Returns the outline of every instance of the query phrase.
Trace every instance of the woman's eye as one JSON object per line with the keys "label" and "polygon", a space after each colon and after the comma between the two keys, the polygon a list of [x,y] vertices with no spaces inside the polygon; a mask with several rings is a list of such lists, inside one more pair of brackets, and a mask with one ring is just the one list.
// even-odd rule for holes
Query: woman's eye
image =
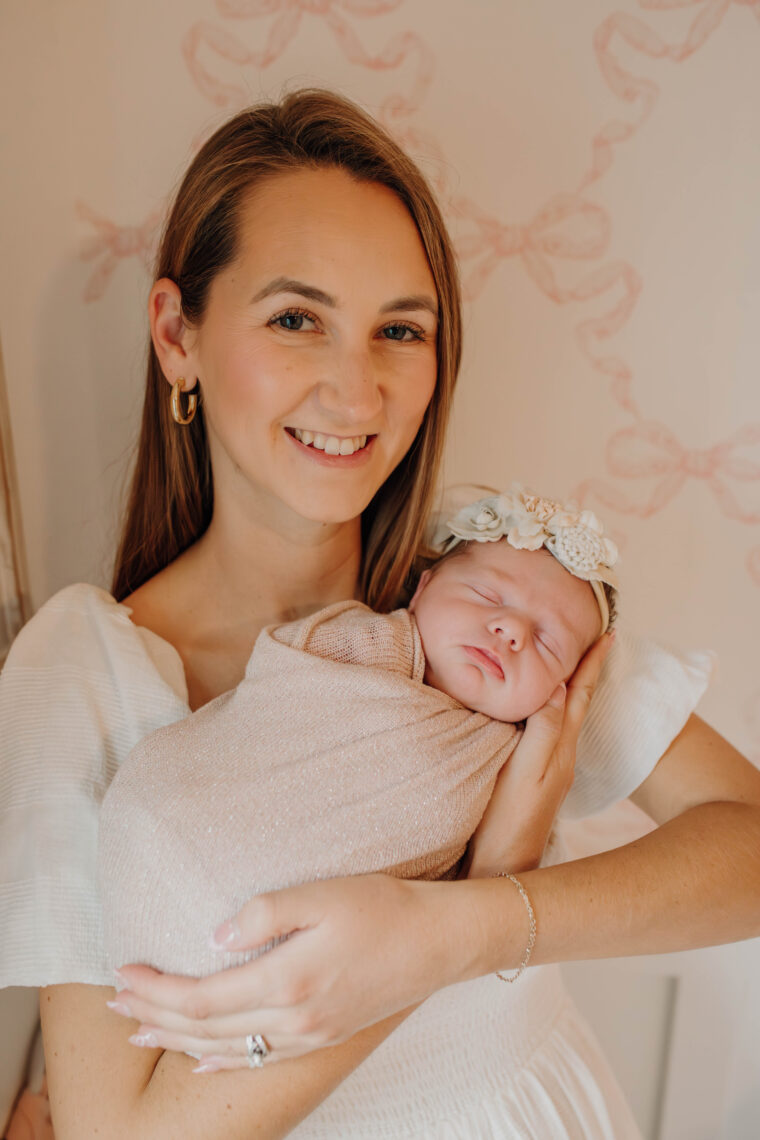
{"label": "woman's eye", "polygon": [[394,324],[383,327],[382,334],[386,339],[398,342],[402,342],[421,341],[425,339],[425,335],[424,330],[415,326],[404,324]]}
{"label": "woman's eye", "polygon": [[276,315],[269,320],[269,325],[279,327],[286,331],[301,331],[304,327],[304,322],[309,322],[314,325],[315,319],[308,313],[297,309],[293,309]]}

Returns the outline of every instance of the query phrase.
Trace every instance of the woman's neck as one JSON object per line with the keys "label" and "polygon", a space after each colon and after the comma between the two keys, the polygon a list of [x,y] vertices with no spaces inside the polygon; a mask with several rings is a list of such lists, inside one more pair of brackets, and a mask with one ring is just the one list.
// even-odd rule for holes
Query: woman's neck
{"label": "woman's neck", "polygon": [[356,595],[361,560],[360,519],[334,525],[279,519],[276,527],[255,519],[236,519],[216,514],[204,535],[189,549],[126,600],[133,610],[133,621],[152,630],[175,647],[183,660],[192,709],[237,685],[242,677],[259,631],[268,624],[296,620],[324,606]]}
{"label": "woman's neck", "polygon": [[215,594],[215,621],[224,620],[225,615],[245,615],[265,623],[294,620],[333,602],[356,596],[361,559],[360,519],[340,524],[324,524],[301,520],[290,526],[281,523],[275,528],[259,521],[226,519],[215,516],[205,534],[183,557],[187,559],[187,573]]}

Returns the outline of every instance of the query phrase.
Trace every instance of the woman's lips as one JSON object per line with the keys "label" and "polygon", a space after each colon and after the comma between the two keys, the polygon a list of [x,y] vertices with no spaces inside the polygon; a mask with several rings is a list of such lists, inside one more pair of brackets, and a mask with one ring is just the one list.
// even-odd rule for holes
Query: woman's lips
{"label": "woman's lips", "polygon": [[487,650],[474,646],[464,646],[464,652],[477,664],[483,667],[485,671],[501,680],[504,680],[504,671],[500,661],[496,655]]}

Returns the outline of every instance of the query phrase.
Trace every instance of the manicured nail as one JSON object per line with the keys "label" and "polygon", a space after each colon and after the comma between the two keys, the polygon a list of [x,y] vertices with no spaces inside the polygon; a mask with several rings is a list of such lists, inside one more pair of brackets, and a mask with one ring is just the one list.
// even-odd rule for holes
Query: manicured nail
{"label": "manicured nail", "polygon": [[128,983],[118,969],[113,970],[115,982],[115,987],[117,991],[128,988]]}
{"label": "manicured nail", "polygon": [[207,1073],[219,1071],[218,1066],[211,1062],[203,1062],[193,1069],[192,1068],[192,1073]]}
{"label": "manicured nail", "polygon": [[130,1043],[139,1047],[149,1047],[154,1048],[158,1047],[158,1040],[152,1032],[148,1032],[144,1034],[134,1034],[128,1038],[129,1042]]}
{"label": "manicured nail", "polygon": [[229,920],[218,927],[209,940],[210,948],[219,950],[227,948],[240,937],[240,930],[234,920]]}
{"label": "manicured nail", "polygon": [[607,631],[607,635],[610,641],[614,643],[616,637],[617,631],[614,629]]}
{"label": "manicured nail", "polygon": [[131,1010],[125,1003],[116,1001],[109,1001],[106,1003],[108,1008],[115,1012],[124,1016],[131,1017]]}

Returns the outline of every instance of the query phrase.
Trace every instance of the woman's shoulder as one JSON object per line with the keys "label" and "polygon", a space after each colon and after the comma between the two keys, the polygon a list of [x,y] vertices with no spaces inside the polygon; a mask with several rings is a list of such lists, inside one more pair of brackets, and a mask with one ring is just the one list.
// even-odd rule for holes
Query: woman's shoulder
{"label": "woman's shoulder", "polygon": [[46,601],[20,631],[12,645],[6,667],[27,666],[39,663],[50,663],[60,649],[65,650],[68,657],[79,652],[89,652],[94,643],[116,636],[120,628],[129,622],[129,611],[121,605],[104,589],[85,583],[78,583],[63,588]]}
{"label": "woman's shoulder", "polygon": [[[94,693],[103,705],[131,706],[143,691],[151,692],[151,703],[172,704],[177,701],[184,707],[186,691],[181,663],[172,647],[150,632],[133,624],[130,606],[118,602],[105,589],[86,583],[79,583],[63,588],[46,601],[22,629],[11,646],[2,674],[5,693],[20,685],[43,701],[64,693],[68,701],[75,695],[91,700]],[[172,709],[170,715],[179,715],[179,710]]]}

